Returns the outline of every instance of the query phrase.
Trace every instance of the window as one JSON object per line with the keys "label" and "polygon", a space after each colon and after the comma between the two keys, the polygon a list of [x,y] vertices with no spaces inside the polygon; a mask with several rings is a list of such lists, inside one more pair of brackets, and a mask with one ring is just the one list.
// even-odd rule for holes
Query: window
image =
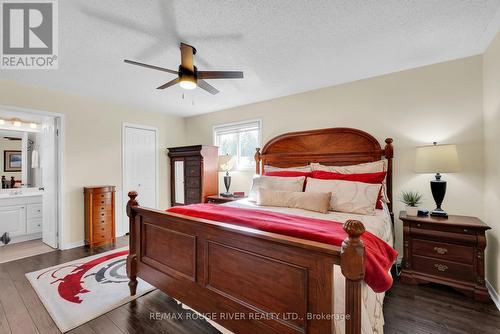
{"label": "window", "polygon": [[259,120],[214,126],[214,144],[219,147],[219,155],[230,154],[236,158],[236,163],[235,168],[239,170],[251,170],[255,169],[255,162],[254,157],[256,148],[260,147],[261,137],[261,121]]}

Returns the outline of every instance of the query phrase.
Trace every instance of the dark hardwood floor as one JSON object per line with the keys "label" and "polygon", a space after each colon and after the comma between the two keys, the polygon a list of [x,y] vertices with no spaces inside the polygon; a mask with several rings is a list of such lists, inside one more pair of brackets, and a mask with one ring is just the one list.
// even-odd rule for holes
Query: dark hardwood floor
{"label": "dark hardwood floor", "polygon": [[[396,281],[392,289],[388,292],[384,306],[384,315],[386,322],[385,333],[500,333],[500,313],[492,302],[485,304],[475,302],[450,289],[434,285],[422,286],[414,286],[404,285]],[[0,334],[60,333],[24,275],[26,273],[87,256],[92,255],[91,251],[83,247],[69,250],[52,252],[12,262],[0,264]],[[160,291],[154,291],[128,304],[124,305],[69,332],[75,334],[166,333],[220,333],[205,321],[186,316],[190,312],[182,309],[175,301]],[[182,319],[151,319],[157,312],[160,318],[163,314],[183,314]],[[127,238],[119,238],[116,247],[127,245]],[[93,253],[109,250],[111,247],[99,247]]]}
{"label": "dark hardwood floor", "polygon": [[427,333],[469,333],[473,334],[486,333],[500,333],[500,312],[492,301],[485,303],[477,302],[448,287],[435,284],[413,286],[402,284],[398,280],[387,294],[384,302],[385,334]]}

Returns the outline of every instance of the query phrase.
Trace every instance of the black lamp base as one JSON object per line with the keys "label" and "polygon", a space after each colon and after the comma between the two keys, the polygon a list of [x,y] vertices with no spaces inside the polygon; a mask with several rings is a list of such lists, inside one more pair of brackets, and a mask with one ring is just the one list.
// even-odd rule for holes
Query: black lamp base
{"label": "black lamp base", "polygon": [[448,217],[448,215],[441,207],[443,201],[445,196],[447,183],[441,179],[440,173],[437,173],[435,177],[437,179],[430,181],[431,187],[431,191],[434,199],[436,203],[437,208],[431,212],[431,216],[442,217]]}
{"label": "black lamp base", "polygon": [[229,190],[231,182],[231,177],[227,171],[226,174],[224,177],[224,183],[226,190],[226,192],[225,193],[221,193],[220,196],[225,197],[233,197],[233,194],[229,192]]}

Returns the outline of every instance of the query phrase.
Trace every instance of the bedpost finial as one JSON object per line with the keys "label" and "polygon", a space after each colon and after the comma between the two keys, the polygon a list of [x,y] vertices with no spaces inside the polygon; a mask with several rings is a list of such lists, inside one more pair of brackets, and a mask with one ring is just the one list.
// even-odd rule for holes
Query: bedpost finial
{"label": "bedpost finial", "polygon": [[261,157],[260,148],[256,148],[256,152],[254,156],[254,157],[256,164],[256,174],[260,174],[260,163]]}
{"label": "bedpost finial", "polygon": [[349,236],[343,241],[341,248],[341,270],[343,274],[348,280],[355,281],[359,281],[363,279],[365,274],[364,257],[364,244],[360,237],[365,231],[363,223],[357,220],[347,220],[344,224],[343,228]]}
{"label": "bedpost finial", "polygon": [[138,206],[139,206],[138,202],[136,199],[136,198],[138,195],[139,194],[135,191],[132,191],[128,192],[129,201],[127,203],[126,212],[129,217],[131,217],[133,207]]}
{"label": "bedpost finial", "polygon": [[135,199],[138,195],[139,194],[135,191],[130,191],[128,192],[128,196],[131,200],[135,200]]}
{"label": "bedpost finial", "polygon": [[393,138],[386,138],[385,141],[386,144],[384,152],[385,157],[389,159],[392,158],[393,158]]}
{"label": "bedpost finial", "polygon": [[349,235],[349,238],[359,238],[365,231],[365,229],[364,224],[357,220],[348,220],[344,223],[343,227],[344,231]]}

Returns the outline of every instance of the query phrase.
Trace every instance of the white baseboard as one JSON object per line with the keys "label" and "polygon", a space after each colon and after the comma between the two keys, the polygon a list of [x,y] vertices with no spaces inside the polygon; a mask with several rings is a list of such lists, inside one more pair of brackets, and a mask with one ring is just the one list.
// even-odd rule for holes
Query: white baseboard
{"label": "white baseboard", "polygon": [[486,282],[486,286],[489,293],[498,310],[500,311],[500,297],[497,292],[493,287],[487,279]]}
{"label": "white baseboard", "polygon": [[79,241],[71,243],[66,243],[62,245],[61,245],[60,249],[63,250],[65,250],[78,247],[84,246],[85,244],[84,240],[80,240],[82,241]]}

